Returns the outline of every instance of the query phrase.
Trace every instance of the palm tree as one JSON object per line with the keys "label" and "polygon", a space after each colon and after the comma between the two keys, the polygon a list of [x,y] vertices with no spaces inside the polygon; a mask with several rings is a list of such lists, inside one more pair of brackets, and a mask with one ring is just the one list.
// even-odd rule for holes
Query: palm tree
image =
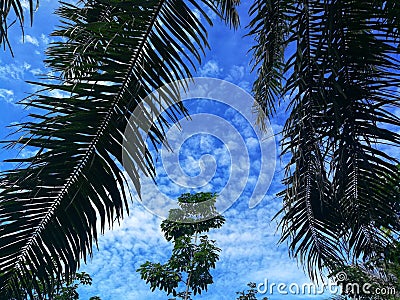
{"label": "palm tree", "polygon": [[[153,90],[167,83],[191,76],[190,68],[200,62],[204,49],[208,47],[205,28],[192,11],[196,7],[208,24],[213,24],[202,7],[207,6],[234,27],[238,26],[238,18],[235,10],[236,0],[204,1],[202,6],[195,1],[167,0],[126,1],[118,0],[88,0],[76,5],[62,3],[57,12],[62,18],[62,26],[52,34],[67,41],[54,43],[48,50],[46,63],[56,75],[43,83],[36,83],[44,88],[30,97],[28,106],[41,109],[44,113],[40,115],[31,114],[32,121],[20,124],[21,137],[12,143],[38,149],[37,154],[30,158],[9,160],[19,163],[21,167],[1,173],[0,199],[0,299],[7,299],[19,293],[21,285],[28,291],[47,292],[54,284],[53,275],[60,277],[63,272],[68,280],[75,273],[79,265],[79,259],[91,254],[93,241],[97,241],[96,223],[99,215],[102,231],[106,224],[110,226],[128,210],[127,197],[124,191],[125,178],[120,167],[122,153],[123,135],[130,116],[142,99]],[[138,128],[134,128],[137,138],[137,146],[128,153],[132,159],[132,168],[136,187],[139,192],[138,169],[152,175],[154,171],[149,152],[145,147]],[[160,117],[157,126],[151,127],[150,138],[155,145],[163,142],[163,128],[168,122]],[[143,106],[142,114],[151,120],[158,103],[148,102],[149,108]],[[187,113],[179,103],[173,105],[169,112],[173,121],[178,113]],[[171,89],[167,92],[173,97],[178,98],[177,91]],[[61,98],[53,96],[55,91],[66,96]]]}
{"label": "palm tree", "polygon": [[250,35],[254,36],[256,44],[253,48],[255,69],[258,75],[253,87],[259,110],[270,116],[275,115],[279,106],[284,105],[289,114],[283,130],[282,153],[292,156],[286,166],[283,208],[280,213],[282,234],[281,241],[287,241],[292,255],[300,260],[312,279],[318,279],[321,271],[325,269],[332,270],[339,264],[365,259],[383,251],[393,240],[384,232],[389,228],[397,237],[400,229],[399,210],[395,208],[395,190],[384,188],[387,182],[395,182],[397,157],[384,150],[383,145],[399,146],[400,137],[398,133],[400,118],[392,112],[400,106],[400,65],[398,60],[400,31],[400,2],[393,0],[384,1],[368,0],[303,0],[299,1],[281,0],[255,1],[251,9]]}

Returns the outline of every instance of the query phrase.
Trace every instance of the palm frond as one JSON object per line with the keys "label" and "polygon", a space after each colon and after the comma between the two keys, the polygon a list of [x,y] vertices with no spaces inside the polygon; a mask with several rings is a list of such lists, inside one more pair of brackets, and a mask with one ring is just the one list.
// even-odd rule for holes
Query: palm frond
{"label": "palm frond", "polygon": [[[263,113],[272,115],[282,95],[289,99],[285,104],[291,112],[283,131],[283,154],[290,153],[292,158],[286,168],[284,202],[282,224],[282,241],[288,241],[293,254],[305,262],[306,268],[313,280],[317,273],[334,261],[343,263],[342,254],[353,259],[366,258],[379,252],[391,242],[383,228],[389,228],[395,232],[400,232],[398,213],[394,208],[394,192],[384,187],[383,183],[396,177],[396,158],[383,150],[383,146],[399,146],[400,136],[396,131],[400,125],[400,118],[390,111],[400,105],[400,95],[397,87],[400,83],[398,55],[398,20],[393,10],[399,10],[395,1],[342,1],[336,0],[291,2],[281,0],[280,4],[284,7],[280,13],[282,26],[265,27],[263,33],[257,31],[260,22],[253,21],[252,33],[258,43],[260,33],[265,35],[264,41],[274,40],[279,35],[279,45],[287,46],[286,52],[270,56],[270,47],[260,43],[255,46],[254,60],[262,66],[273,66],[286,72],[282,87],[278,84],[284,77],[278,72],[267,71],[271,78],[260,76],[253,88]],[[324,245],[326,251],[315,250],[318,244]],[[282,35],[282,28],[289,28],[286,35]],[[324,213],[317,213],[322,208]]]}
{"label": "palm frond", "polygon": [[[0,203],[0,299],[8,299],[12,295],[18,295],[21,286],[28,290],[38,290],[39,283],[43,284],[46,293],[54,273],[72,276],[79,266],[79,260],[91,254],[93,241],[97,241],[98,234],[96,224],[99,218],[102,232],[106,225],[112,226],[115,220],[122,218],[128,208],[127,197],[124,191],[125,178],[119,165],[122,161],[122,152],[127,151],[131,159],[131,168],[129,172],[139,193],[140,189],[138,170],[154,176],[153,162],[140,131],[140,122],[133,130],[136,140],[131,149],[123,149],[124,132],[129,118],[142,100],[153,90],[167,83],[190,76],[190,65],[195,66],[208,46],[206,29],[192,11],[192,7],[197,8],[206,22],[212,24],[206,13],[196,1],[167,0],[132,1],[107,0],[89,0],[78,6],[63,2],[57,13],[63,18],[63,25],[52,34],[67,41],[53,44],[49,49],[47,63],[57,76],[39,84],[44,89],[31,96],[28,106],[44,110],[42,115],[30,115],[35,120],[20,124],[23,134],[14,144],[38,148],[38,153],[31,158],[10,160],[20,163],[22,167],[1,173]],[[236,27],[235,1],[202,2]],[[163,142],[163,127],[168,126],[167,120],[160,118],[159,125],[153,127],[149,137],[156,146]],[[177,90],[170,89],[169,94],[171,103],[170,115],[173,121],[177,114],[186,112],[182,105],[173,101],[179,97]],[[160,103],[149,102],[142,106],[142,115],[147,116],[150,123]],[[62,98],[54,96],[54,92],[65,94]]]}
{"label": "palm frond", "polygon": [[262,116],[276,114],[276,108],[275,102],[282,97],[282,86],[284,78],[284,53],[287,46],[287,37],[289,33],[289,28],[290,18],[287,13],[287,9],[293,2],[291,1],[276,0],[272,1],[255,1],[251,7],[249,13],[253,18],[248,25],[249,31],[248,35],[254,36],[256,43],[251,49],[253,53],[253,71],[257,69],[257,77],[253,86],[255,93],[255,99],[259,110],[264,111],[266,114],[259,114],[258,124],[262,125],[263,121]]}
{"label": "palm frond", "polygon": [[[23,32],[24,20],[25,20],[24,13],[24,9],[21,0],[1,0],[0,3],[0,44],[3,44],[5,49],[6,45],[12,51],[11,46],[9,42],[7,32],[8,34],[8,28],[18,22]],[[33,1],[35,0],[28,0],[30,13],[31,27],[33,22],[33,14],[39,5],[39,0]],[[11,9],[15,15],[10,18],[15,17],[15,21],[13,18],[10,24],[8,21],[9,16]]]}

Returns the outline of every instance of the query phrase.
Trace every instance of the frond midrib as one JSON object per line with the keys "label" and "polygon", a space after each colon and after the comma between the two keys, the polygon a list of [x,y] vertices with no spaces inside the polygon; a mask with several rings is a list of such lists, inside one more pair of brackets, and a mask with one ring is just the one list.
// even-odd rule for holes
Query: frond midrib
{"label": "frond midrib", "polygon": [[21,263],[26,255],[27,252],[40,234],[45,228],[47,224],[51,219],[65,195],[67,194],[69,189],[77,180],[81,175],[90,157],[94,152],[98,143],[108,126],[114,112],[115,107],[117,106],[122,96],[126,89],[129,79],[134,71],[140,56],[148,40],[148,38],[157,19],[162,7],[166,0],[160,0],[149,23],[147,30],[143,36],[141,41],[131,60],[131,63],[120,89],[109,108],[100,128],[97,131],[85,154],[67,180],[63,187],[59,190],[57,198],[55,199],[48,212],[42,219],[25,246],[21,250],[21,252],[15,263],[16,267],[19,268]]}

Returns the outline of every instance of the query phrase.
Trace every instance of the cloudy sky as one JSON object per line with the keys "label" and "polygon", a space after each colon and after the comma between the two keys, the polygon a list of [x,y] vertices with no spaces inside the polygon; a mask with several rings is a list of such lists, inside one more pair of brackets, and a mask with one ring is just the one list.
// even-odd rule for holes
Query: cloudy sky
{"label": "cloudy sky", "polygon": [[[245,117],[250,111],[250,106],[244,105],[239,110],[211,99],[193,99],[186,102],[187,106],[194,117],[192,123],[183,121],[183,131],[170,133],[180,147],[174,150],[183,173],[182,177],[168,173],[168,166],[159,160],[157,164],[158,175],[157,180],[158,186],[154,186],[151,181],[142,181],[143,192],[149,195],[156,203],[166,197],[175,197],[184,191],[191,191],[183,185],[206,170],[213,170],[210,181],[192,191],[209,191],[234,195],[235,199],[229,209],[224,212],[226,223],[222,228],[209,233],[222,250],[216,269],[212,272],[214,280],[207,293],[194,299],[236,299],[236,291],[245,289],[248,282],[264,282],[267,278],[270,283],[302,284],[308,281],[302,270],[294,260],[289,259],[285,245],[278,245],[279,234],[276,230],[276,221],[271,220],[281,207],[281,200],[274,195],[284,187],[280,184],[283,174],[283,160],[279,156],[279,147],[275,153],[273,139],[260,140],[253,122]],[[97,295],[104,299],[167,299],[163,292],[151,292],[135,270],[147,260],[164,263],[170,255],[171,245],[165,241],[159,227],[162,219],[152,213],[151,208],[135,201],[131,205],[130,216],[99,238],[99,251],[95,250],[92,258],[82,263],[81,270],[89,273],[93,278],[93,285],[79,289],[82,300]],[[53,12],[57,5],[56,1],[41,0],[39,9],[34,18],[34,27],[26,27],[24,40],[16,24],[10,31],[10,39],[14,53],[13,59],[8,51],[2,51],[0,58],[0,135],[3,140],[12,130],[6,126],[23,121],[29,112],[16,103],[34,91],[35,87],[26,83],[27,80],[39,80],[39,75],[48,72],[43,63],[45,50],[51,39],[48,34],[57,27],[58,21]],[[247,12],[248,7],[244,4],[241,10],[242,26],[236,33],[215,20],[215,26],[209,29],[209,39],[211,47],[198,70],[196,76],[216,78],[228,81],[249,92],[254,78],[249,66],[251,56],[248,52],[251,42],[250,38],[243,38],[246,32],[245,27],[248,21]],[[267,188],[271,178],[273,182],[255,207],[249,208],[251,198],[258,181]],[[278,140],[284,117],[282,114],[270,122]],[[305,296],[264,294],[272,299],[309,299],[309,295]],[[0,150],[0,160],[16,156],[15,151]],[[214,129],[200,128],[205,116],[211,118],[207,125],[215,125]],[[261,153],[263,146],[270,150],[264,157]],[[0,163],[1,170],[7,167],[4,163]],[[241,152],[239,147],[243,146],[247,153]],[[19,155],[31,155],[27,150]],[[268,168],[261,168],[262,161]],[[184,136],[185,129],[190,133]]]}

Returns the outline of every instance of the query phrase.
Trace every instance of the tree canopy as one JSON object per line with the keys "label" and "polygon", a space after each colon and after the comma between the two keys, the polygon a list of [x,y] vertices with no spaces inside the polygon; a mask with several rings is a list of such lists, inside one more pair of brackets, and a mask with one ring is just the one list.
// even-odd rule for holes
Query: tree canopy
{"label": "tree canopy", "polygon": [[[186,300],[192,299],[191,296],[207,291],[208,285],[213,284],[213,278],[210,271],[215,268],[218,260],[221,249],[216,246],[216,240],[210,240],[205,233],[212,229],[220,228],[225,221],[224,217],[216,213],[215,204],[217,196],[215,193],[207,193],[201,192],[194,194],[183,194],[178,199],[179,208],[170,210],[168,218],[162,222],[161,228],[167,241],[172,241],[173,245],[172,255],[167,262],[163,264],[147,261],[136,271],[140,273],[142,279],[149,284],[153,292],[156,288],[163,290],[168,294]],[[205,204],[201,208],[193,204]],[[177,291],[181,287],[185,289],[181,291]]]}

